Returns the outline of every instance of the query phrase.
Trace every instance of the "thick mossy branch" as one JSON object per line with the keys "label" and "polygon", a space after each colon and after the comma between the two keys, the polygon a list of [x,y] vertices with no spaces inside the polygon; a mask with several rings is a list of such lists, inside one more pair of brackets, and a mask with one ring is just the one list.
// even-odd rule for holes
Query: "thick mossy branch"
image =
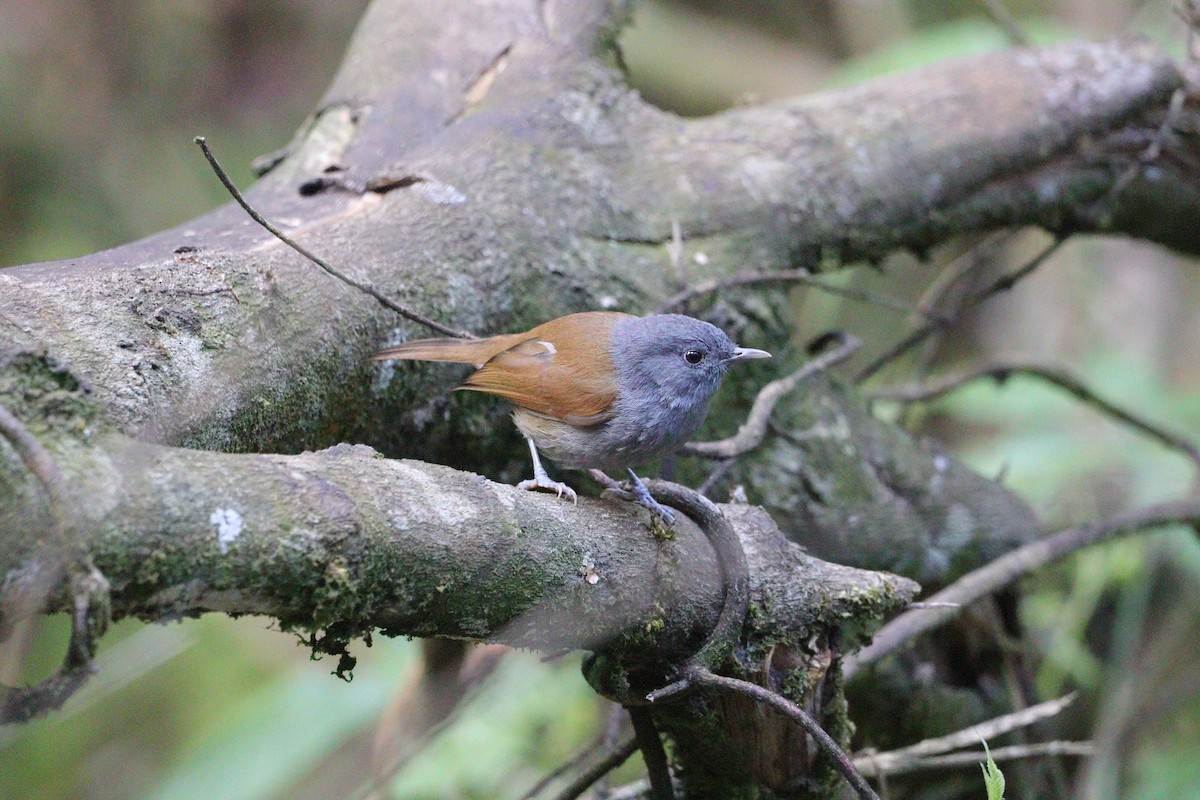
{"label": "thick mossy branch", "polygon": [[[491,640],[550,651],[566,648],[616,648],[643,663],[666,663],[690,653],[714,625],[723,600],[720,567],[703,534],[685,519],[672,540],[660,541],[649,532],[644,510],[628,502],[583,500],[576,506],[551,496],[520,491],[471,474],[417,462],[384,459],[368,446],[346,446],[292,456],[218,454],[143,443],[87,421],[94,406],[82,386],[64,387],[44,358],[26,353],[8,360],[0,401],[35,416],[46,450],[54,456],[73,507],[60,510],[63,538],[83,550],[110,583],[112,616],[153,620],[212,611],[271,615],[289,629],[322,634],[327,650],[379,628],[387,634]],[[825,564],[797,553],[781,560],[778,553],[751,561],[751,581],[759,606],[773,609],[761,623],[802,641],[815,624],[869,626],[912,594],[915,586],[900,578]],[[20,515],[0,515],[0,575],[19,575],[44,548]],[[37,492],[36,479],[6,445],[0,448],[0,499],[5,509]],[[770,525],[781,553],[796,550]],[[46,425],[48,403],[60,411],[56,422]]]}

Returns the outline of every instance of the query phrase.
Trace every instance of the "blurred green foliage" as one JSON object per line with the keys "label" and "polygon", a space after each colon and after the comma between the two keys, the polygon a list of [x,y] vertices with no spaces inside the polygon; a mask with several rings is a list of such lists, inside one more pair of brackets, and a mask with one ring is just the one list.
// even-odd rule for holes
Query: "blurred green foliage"
{"label": "blurred green foliage", "polygon": [[[283,145],[329,81],[363,1],[280,0],[209,3],[62,0],[0,7],[0,265],[74,256],[179,224],[226,199],[190,142],[193,134],[208,134],[242,185],[250,158]],[[416,644],[377,638],[373,648],[360,647],[352,684],[331,677],[332,662],[309,662],[306,649],[262,620],[212,617],[158,626],[122,622],[102,641],[99,675],[58,714],[22,727],[0,729],[0,798],[281,798],[298,796],[304,776],[320,770],[349,772],[342,796],[355,796],[370,776],[351,769],[388,703],[417,665]],[[1044,697],[1082,688],[1102,753],[1078,778],[1081,793],[1092,798],[1200,798],[1200,668],[1192,646],[1200,632],[1200,549],[1192,531],[1175,531],[1097,547],[1025,583],[1021,617],[1044,658],[1036,683]],[[1005,36],[972,0],[763,3],[759,15],[742,2],[646,2],[622,41],[635,85],[652,101],[684,113],[707,113],[751,98],[764,101],[1005,46]],[[1072,244],[1041,272],[973,318],[932,356],[933,370],[1005,357],[1067,364],[1101,394],[1176,431],[1200,432],[1198,265],[1150,246],[1091,239]],[[979,382],[921,409],[910,421],[986,474],[999,474],[1057,526],[1180,494],[1194,478],[1187,462],[1032,380],[1014,379],[1001,388]],[[578,674],[577,658],[548,664],[520,653],[508,657],[461,711],[398,776],[390,793],[405,798],[513,798],[601,731],[606,713]],[[1016,0],[1008,4],[1034,43],[1139,32],[1180,54],[1184,36],[1168,1]],[[802,327],[847,326],[880,349],[899,334],[903,320],[893,313],[796,291]],[[846,272],[838,279],[916,299],[946,258],[936,254],[931,265],[900,256],[873,270]],[[62,618],[45,619],[24,666],[27,681],[46,675],[60,657],[67,633]],[[908,379],[900,368],[884,380]]]}

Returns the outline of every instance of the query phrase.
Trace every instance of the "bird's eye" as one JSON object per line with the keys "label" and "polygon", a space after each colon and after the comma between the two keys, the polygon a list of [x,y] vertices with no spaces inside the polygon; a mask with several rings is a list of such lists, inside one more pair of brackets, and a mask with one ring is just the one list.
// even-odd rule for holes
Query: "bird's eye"
{"label": "bird's eye", "polygon": [[687,363],[694,365],[699,364],[704,358],[704,352],[699,350],[692,349],[685,352],[684,357]]}

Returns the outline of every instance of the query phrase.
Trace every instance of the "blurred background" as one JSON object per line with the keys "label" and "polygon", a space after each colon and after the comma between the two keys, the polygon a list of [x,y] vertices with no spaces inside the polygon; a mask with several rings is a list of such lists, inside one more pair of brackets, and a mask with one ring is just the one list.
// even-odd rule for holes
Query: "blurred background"
{"label": "blurred background", "polygon": [[[228,199],[190,140],[206,134],[239,184],[251,182],[250,159],[285,145],[330,80],[365,1],[323,0],[0,0],[0,266],[77,256],[184,222]],[[383,639],[358,647],[354,682],[340,682],[293,637],[272,630],[268,620],[212,617],[158,625],[121,622],[101,643],[99,675],[58,714],[22,727],[0,729],[0,798],[280,798],[353,796],[366,777],[359,770],[382,715],[418,663],[416,643]],[[1079,798],[1200,798],[1200,546],[1193,531],[1174,530],[1095,547],[1021,585],[1020,619],[1039,652],[1036,687],[1043,698],[1079,689],[1083,736],[1093,731],[1099,751],[1067,783]],[[621,43],[633,83],[653,103],[687,116],[824,89],[1009,45],[1005,31],[981,0],[659,0],[641,4]],[[1100,394],[1174,431],[1200,435],[1200,264],[1152,245],[1113,238],[1075,237],[1029,280],[971,315],[950,336],[879,377],[879,384],[905,381],[916,367],[937,372],[958,365],[1014,360],[1069,366]],[[919,409],[879,408],[919,433],[935,437],[984,474],[1000,475],[1055,527],[1182,494],[1192,478],[1185,461],[1038,383],[1016,378],[1001,388],[980,382]],[[506,657],[449,724],[399,774],[389,796],[412,798],[514,798],[602,731],[609,713],[582,680],[576,656],[549,663],[516,653]],[[1033,43],[1140,34],[1182,58],[1185,32],[1169,0],[1010,0],[1004,5]],[[834,325],[848,328],[881,352],[912,320],[797,288],[793,296],[803,339]],[[972,242],[941,247],[925,265],[898,254],[877,270],[856,268],[837,275],[845,283],[919,299],[942,267]],[[29,660],[3,682],[38,680],[55,669],[67,636],[65,620],[50,618],[41,625]],[[1042,233],[1006,238],[991,269],[1020,264],[1046,242]],[[616,781],[638,774],[629,764]]]}

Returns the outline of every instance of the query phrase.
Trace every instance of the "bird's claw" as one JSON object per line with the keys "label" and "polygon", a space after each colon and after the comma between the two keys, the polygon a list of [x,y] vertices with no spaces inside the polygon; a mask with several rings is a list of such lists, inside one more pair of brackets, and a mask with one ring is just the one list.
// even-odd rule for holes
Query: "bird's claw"
{"label": "bird's claw", "polygon": [[610,488],[605,490],[604,494],[614,496],[620,499],[638,503],[649,510],[653,516],[665,523],[668,527],[674,524],[675,518],[674,513],[668,508],[655,500],[643,483],[631,472],[633,480],[627,481],[620,485],[620,488]]}
{"label": "bird's claw", "polygon": [[559,498],[565,496],[577,505],[577,493],[567,484],[544,477],[536,477],[521,481],[516,488],[524,490],[535,491],[555,492]]}

